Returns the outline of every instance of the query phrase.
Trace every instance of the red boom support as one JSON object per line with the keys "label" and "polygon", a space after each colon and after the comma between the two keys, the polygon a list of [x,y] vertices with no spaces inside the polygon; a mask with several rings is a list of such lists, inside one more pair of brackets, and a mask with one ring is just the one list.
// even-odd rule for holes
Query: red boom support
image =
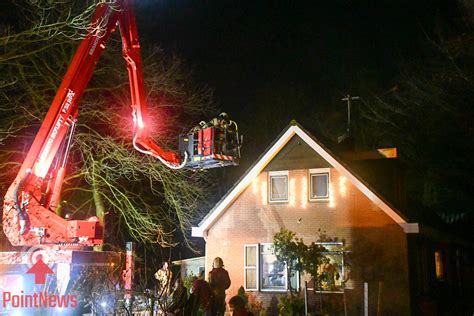
{"label": "red boom support", "polygon": [[148,135],[146,120],[145,95],[140,50],[134,14],[129,0],[123,0],[113,4],[102,4],[98,6],[92,20],[91,33],[81,42],[46,116],[22,165],[18,174],[8,190],[4,200],[3,215],[3,229],[11,244],[17,246],[33,246],[55,247],[65,249],[75,249],[102,244],[103,240],[102,225],[95,216],[85,220],[66,220],[55,213],[65,173],[65,163],[78,112],[79,101],[92,75],[98,61],[112,32],[119,26],[123,45],[122,52],[126,62],[130,81],[131,99],[135,124],[134,147],[141,152],[152,155],[172,168],[182,167],[186,162],[186,156],[183,162],[178,154],[164,151]]}

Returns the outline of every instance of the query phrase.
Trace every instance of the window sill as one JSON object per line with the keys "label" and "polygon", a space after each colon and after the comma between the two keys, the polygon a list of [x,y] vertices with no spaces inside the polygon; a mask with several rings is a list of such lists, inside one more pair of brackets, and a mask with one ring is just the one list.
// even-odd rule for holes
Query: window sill
{"label": "window sill", "polygon": [[285,293],[289,291],[287,290],[283,290],[267,289],[261,289],[260,292],[265,293]]}
{"label": "window sill", "polygon": [[310,202],[322,202],[326,203],[330,202],[330,198],[320,198],[314,199],[310,198],[309,201]]}
{"label": "window sill", "polygon": [[[333,291],[315,291],[311,288],[307,288],[307,291],[310,292],[314,292],[320,294],[318,293],[325,294],[343,294],[344,292],[343,290]],[[347,288],[344,290],[352,290],[352,288]]]}

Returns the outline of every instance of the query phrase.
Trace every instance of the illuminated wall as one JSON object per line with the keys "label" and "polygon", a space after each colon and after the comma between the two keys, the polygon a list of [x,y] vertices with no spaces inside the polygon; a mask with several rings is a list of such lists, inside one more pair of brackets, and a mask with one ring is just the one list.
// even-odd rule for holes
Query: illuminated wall
{"label": "illuminated wall", "polygon": [[[214,257],[218,256],[222,258],[232,280],[232,285],[228,292],[227,299],[237,293],[239,287],[244,284],[244,245],[268,243],[272,243],[274,234],[282,228],[297,232],[298,236],[309,242],[318,240],[318,228],[325,230],[328,236],[337,237],[345,242],[346,247],[365,253],[372,250],[385,252],[380,260],[384,262],[393,262],[395,268],[391,267],[394,272],[392,289],[387,289],[384,295],[388,297],[396,294],[401,305],[401,309],[405,312],[404,305],[409,306],[406,256],[406,236],[398,225],[346,178],[337,172],[334,168],[330,168],[329,187],[329,199],[322,201],[309,201],[309,169],[288,170],[288,201],[281,203],[273,203],[268,200],[269,183],[268,185],[269,171],[261,172],[220,217],[208,232],[206,246],[206,268],[209,272]],[[250,296],[268,304],[273,295],[263,292],[249,292]],[[355,282],[355,289],[358,289],[359,283]],[[391,244],[388,249],[385,244]],[[387,276],[388,281],[392,276]],[[377,262],[376,258],[372,261]]]}

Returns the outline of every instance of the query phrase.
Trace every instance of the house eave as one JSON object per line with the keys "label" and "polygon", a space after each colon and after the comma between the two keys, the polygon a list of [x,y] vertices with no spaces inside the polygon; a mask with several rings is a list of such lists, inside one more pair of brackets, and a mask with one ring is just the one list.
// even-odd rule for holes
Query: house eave
{"label": "house eave", "polygon": [[316,152],[348,179],[376,205],[401,227],[405,233],[419,233],[419,228],[418,223],[408,223],[407,219],[373,190],[361,179],[354,174],[345,164],[340,161],[325,147],[314,139],[302,128],[298,125],[294,124],[287,129],[256,163],[245,175],[213,209],[208,214],[199,224],[197,227],[192,227],[192,237],[206,237],[207,232],[223,213],[250,184],[271,161],[293,136],[297,135],[301,138]]}
{"label": "house eave", "polygon": [[401,226],[406,234],[415,234],[420,233],[420,228],[418,223],[403,223],[405,224],[401,224]]}
{"label": "house eave", "polygon": [[287,143],[296,133],[295,126],[291,126],[263,156],[246,174],[243,178],[224,198],[224,199],[217,203],[216,205],[203,220],[199,223],[198,227],[192,227],[192,237],[203,237],[204,231],[208,230],[213,223],[219,218],[221,214],[250,184],[267,165],[273,158]]}
{"label": "house eave", "polygon": [[197,226],[199,227],[192,227],[191,236],[194,237],[204,237],[204,232],[201,227]]}

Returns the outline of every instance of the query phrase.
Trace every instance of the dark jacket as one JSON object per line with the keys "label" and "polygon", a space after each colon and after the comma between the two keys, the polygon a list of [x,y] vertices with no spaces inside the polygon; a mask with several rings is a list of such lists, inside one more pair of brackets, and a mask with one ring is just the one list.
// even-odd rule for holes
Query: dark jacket
{"label": "dark jacket", "polygon": [[225,290],[229,288],[231,284],[231,281],[228,273],[225,269],[221,268],[213,268],[209,273],[209,284],[211,288],[214,297],[224,297],[225,299]]}

